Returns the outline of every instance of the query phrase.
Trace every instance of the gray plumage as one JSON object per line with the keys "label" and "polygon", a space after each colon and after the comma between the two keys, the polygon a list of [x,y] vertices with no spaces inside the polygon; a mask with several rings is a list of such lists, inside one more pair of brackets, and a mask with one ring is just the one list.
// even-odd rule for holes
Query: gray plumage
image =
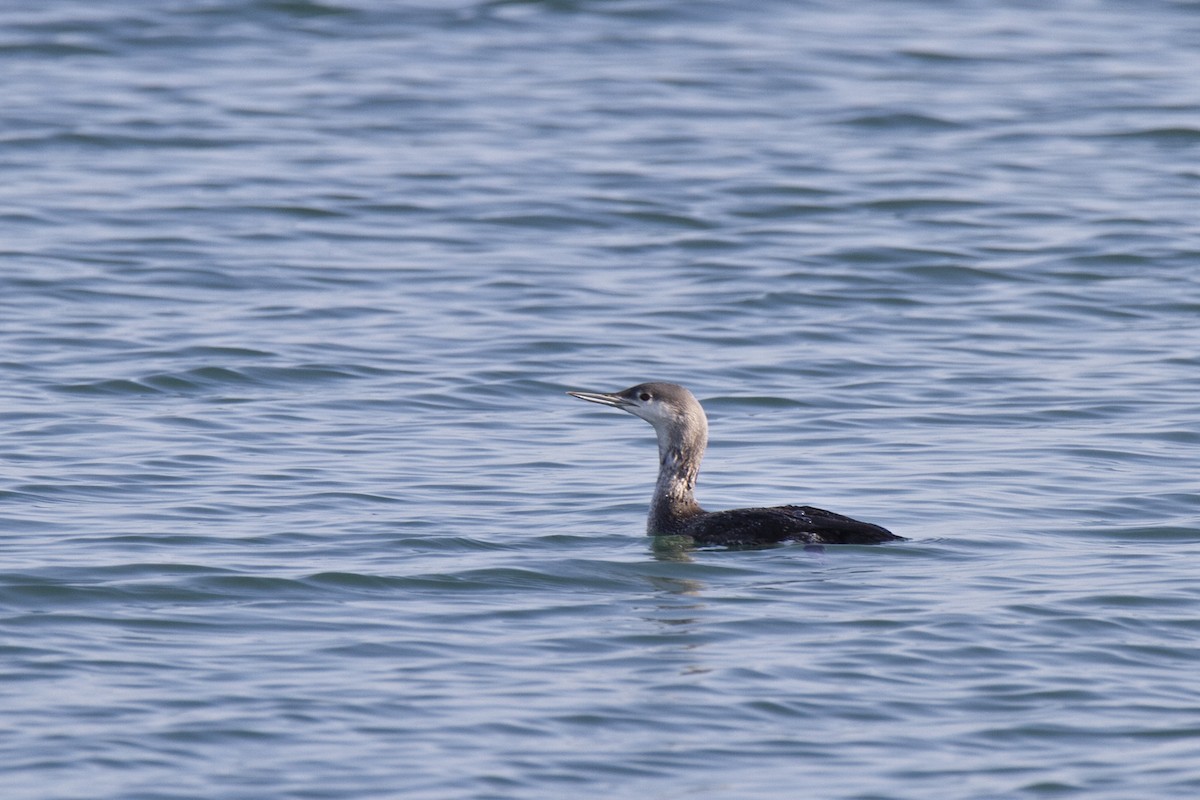
{"label": "gray plumage", "polygon": [[647,533],[653,535],[685,535],[704,545],[744,545],[771,544],[790,540],[816,544],[870,544],[903,539],[882,527],[813,507],[792,505],[707,512],[695,501],[694,492],[699,467],[707,445],[707,419],[702,407],[689,390],[676,384],[651,382],[637,385],[616,393],[568,392],[570,396],[623,410],[650,422],[657,434],[660,468],[647,523]]}

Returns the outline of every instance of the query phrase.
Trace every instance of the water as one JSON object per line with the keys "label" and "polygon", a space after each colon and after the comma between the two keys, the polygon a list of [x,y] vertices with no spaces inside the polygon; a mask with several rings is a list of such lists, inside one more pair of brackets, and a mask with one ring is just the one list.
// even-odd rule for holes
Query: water
{"label": "water", "polygon": [[[0,417],[5,435],[0,488],[0,790],[5,798],[765,798],[912,799],[1196,797],[1200,790],[1200,692],[1193,681],[1200,633],[1197,372],[1200,349],[1200,7],[1191,2],[671,2],[290,2],[203,0],[101,4],[56,0],[0,10]],[[698,490],[707,507],[807,502],[886,525],[911,541],[882,547],[729,551],[657,547],[641,533],[655,468],[652,430],[639,420],[566,398],[564,389],[615,390],[647,378],[685,382],[708,407],[713,441]]]}

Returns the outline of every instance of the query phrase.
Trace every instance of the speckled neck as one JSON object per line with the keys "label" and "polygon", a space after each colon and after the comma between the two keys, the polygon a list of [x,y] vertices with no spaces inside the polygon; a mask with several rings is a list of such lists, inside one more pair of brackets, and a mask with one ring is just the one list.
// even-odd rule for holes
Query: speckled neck
{"label": "speckled neck", "polygon": [[660,468],[647,523],[647,533],[653,535],[681,533],[686,521],[704,512],[695,500],[694,493],[699,468],[707,443],[707,421],[703,411],[697,404],[694,410],[690,408],[668,424],[656,426],[659,449]]}

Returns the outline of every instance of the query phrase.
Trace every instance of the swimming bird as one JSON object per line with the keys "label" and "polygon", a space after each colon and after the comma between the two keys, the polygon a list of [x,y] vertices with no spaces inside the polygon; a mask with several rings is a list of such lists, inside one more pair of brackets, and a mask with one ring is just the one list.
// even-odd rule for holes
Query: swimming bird
{"label": "swimming bird", "polygon": [[649,422],[657,434],[660,465],[647,523],[648,535],[689,535],[699,545],[762,545],[790,541],[818,544],[871,544],[904,539],[881,527],[815,507],[790,505],[762,508],[745,508],[711,512],[704,511],[695,500],[694,491],[699,467],[707,445],[708,424],[704,409],[688,389],[673,383],[648,382],[614,393],[571,391],[566,393],[583,400],[620,409]]}

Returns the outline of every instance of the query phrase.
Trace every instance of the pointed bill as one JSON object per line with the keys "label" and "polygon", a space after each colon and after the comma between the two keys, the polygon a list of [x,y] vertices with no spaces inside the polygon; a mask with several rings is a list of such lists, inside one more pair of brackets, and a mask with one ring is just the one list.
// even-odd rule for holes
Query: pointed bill
{"label": "pointed bill", "polygon": [[590,402],[617,408],[624,408],[630,404],[628,400],[617,394],[568,391],[568,395]]}

